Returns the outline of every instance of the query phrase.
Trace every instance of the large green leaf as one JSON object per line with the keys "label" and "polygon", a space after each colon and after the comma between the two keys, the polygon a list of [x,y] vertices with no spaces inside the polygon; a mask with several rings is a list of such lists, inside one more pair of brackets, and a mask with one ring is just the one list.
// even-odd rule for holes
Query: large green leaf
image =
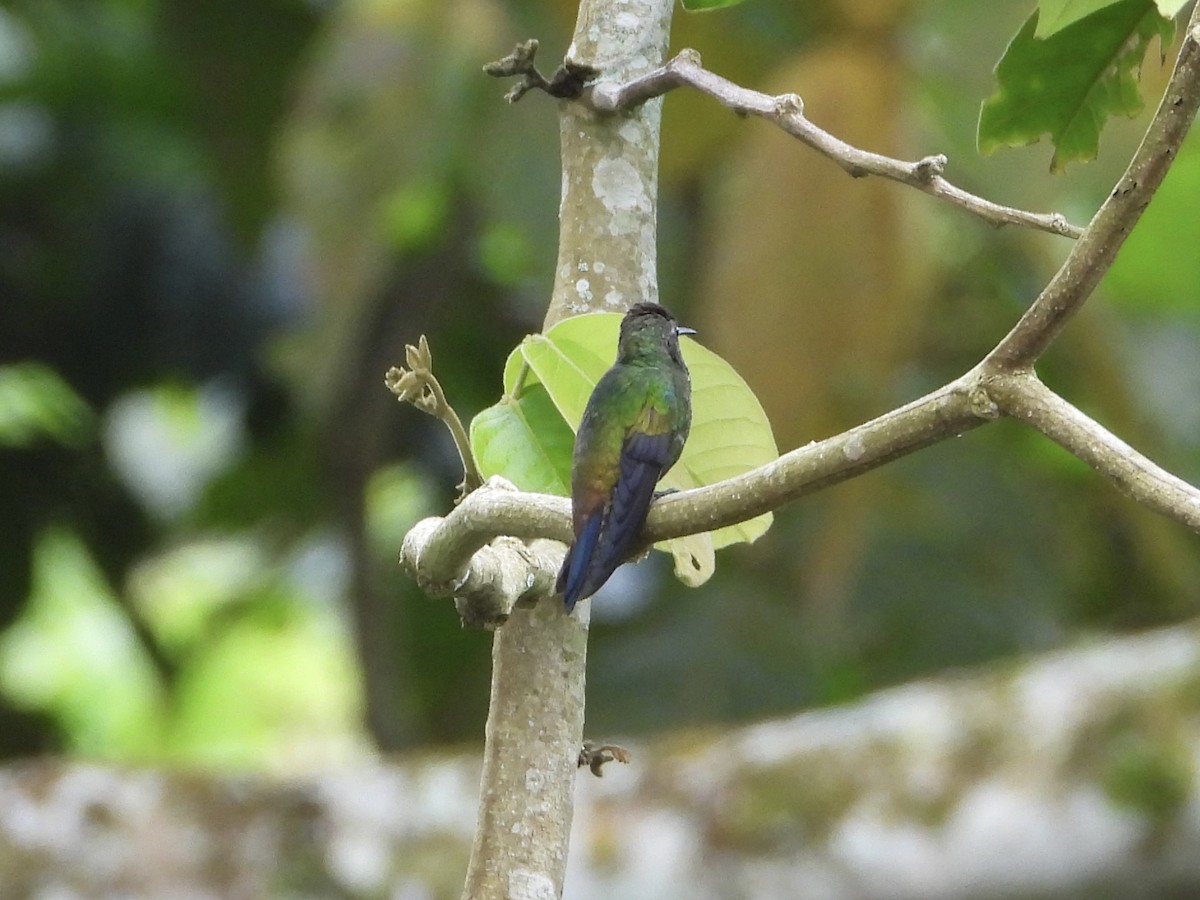
{"label": "large green leaf", "polygon": [[1187,4],[1188,0],[1155,0],[1156,6],[1161,14],[1168,17],[1173,17]]}
{"label": "large green leaf", "polygon": [[1044,39],[1035,36],[1038,14],[1031,16],[1010,44],[996,68],[998,90],[982,105],[978,133],[979,151],[989,153],[1002,146],[1017,146],[1035,142],[1048,132],[1055,148],[1051,169],[1059,172],[1071,161],[1093,159],[1097,155],[1100,131],[1107,120],[1114,115],[1133,116],[1142,105],[1136,78],[1151,38],[1158,37],[1164,48],[1173,36],[1174,23],[1160,13],[1151,0],[1120,0],[1075,21]]}
{"label": "large green leaf", "polygon": [[[527,415],[519,415],[512,407],[522,408],[528,397],[547,398],[557,410],[559,427],[576,430],[593,387],[614,360],[621,315],[602,313],[565,319],[544,335],[531,335],[509,356],[504,375],[506,399],[483,413],[472,424],[472,441],[485,476],[499,471],[523,488],[567,493],[571,450],[570,431],[564,444],[558,435],[548,439],[537,430],[548,425],[542,418],[535,428]],[[746,384],[723,359],[686,337],[682,349],[692,375],[694,424],[679,463],[662,479],[663,488],[687,489],[719,481],[771,461],[778,455],[771,429],[760,404]],[[709,533],[664,542],[658,548],[674,555],[676,575],[693,586],[705,582],[714,570],[714,551],[732,543],[753,541],[770,527],[770,513]],[[549,471],[557,473],[559,487],[533,488],[534,481],[553,484]]]}
{"label": "large green leaf", "polygon": [[507,394],[499,403],[482,411],[471,421],[470,438],[477,465],[484,478],[501,474],[523,490],[565,496],[569,495],[570,469],[573,435],[551,402],[546,390],[541,385],[530,385],[517,398]]}

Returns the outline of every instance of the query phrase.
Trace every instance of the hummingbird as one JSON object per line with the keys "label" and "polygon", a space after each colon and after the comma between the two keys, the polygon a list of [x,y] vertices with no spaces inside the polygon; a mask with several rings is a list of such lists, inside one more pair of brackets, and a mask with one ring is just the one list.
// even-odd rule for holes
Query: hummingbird
{"label": "hummingbird", "polygon": [[658,482],[679,458],[691,425],[691,379],[680,350],[678,336],[696,331],[679,325],[671,312],[656,303],[634,304],[621,322],[616,363],[600,378],[586,406],[575,440],[571,478],[574,542],[568,550],[556,583],[569,613],[578,601],[595,593],[636,548]]}

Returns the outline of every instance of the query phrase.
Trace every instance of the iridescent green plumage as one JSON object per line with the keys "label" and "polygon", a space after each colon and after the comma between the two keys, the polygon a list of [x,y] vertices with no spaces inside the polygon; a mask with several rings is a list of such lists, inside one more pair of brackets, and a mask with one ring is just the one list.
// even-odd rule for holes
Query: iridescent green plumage
{"label": "iridescent green plumage", "polygon": [[565,560],[557,582],[567,609],[599,589],[615,569],[634,551],[659,479],[679,458],[692,421],[690,379],[679,348],[678,335],[692,330],[680,328],[668,310],[656,304],[644,303],[632,307],[622,321],[617,360],[597,384],[589,400],[576,436],[572,473],[573,525],[576,539]]}

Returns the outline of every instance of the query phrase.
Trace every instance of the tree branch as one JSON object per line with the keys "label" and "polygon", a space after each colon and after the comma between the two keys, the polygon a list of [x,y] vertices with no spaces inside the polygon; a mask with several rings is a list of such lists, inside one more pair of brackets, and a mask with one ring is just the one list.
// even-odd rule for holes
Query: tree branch
{"label": "tree branch", "polygon": [[1001,205],[972,194],[950,183],[942,174],[949,160],[943,155],[928,156],[914,162],[907,162],[856,148],[817,126],[804,115],[802,99],[796,94],[773,96],[742,87],[704,68],[696,50],[685,49],[661,68],[622,83],[603,81],[591,85],[582,95],[598,112],[611,113],[630,109],[679,87],[688,86],[710,96],[740,115],[753,115],[766,119],[835,162],[853,178],[875,175],[903,183],[957,206],[998,227],[1010,224],[1016,224],[1076,239],[1084,232],[1059,213],[1039,214]]}
{"label": "tree branch", "polygon": [[444,518],[430,517],[416,524],[404,538],[399,563],[430,596],[453,597],[464,626],[493,628],[507,621],[515,605],[555,593],[555,578],[571,534],[569,500],[549,495],[520,493],[509,481],[493,476],[484,487],[471,493]]}
{"label": "tree branch", "polygon": [[519,101],[528,91],[536,89],[541,90],[554,97],[562,99],[573,99],[579,96],[586,82],[596,77],[600,73],[595,68],[569,60],[565,61],[550,78],[546,78],[535,66],[534,59],[540,43],[534,39],[530,39],[518,44],[509,55],[485,65],[482,70],[490,76],[499,78],[521,76],[518,82],[504,97],[510,104]]}
{"label": "tree branch", "polygon": [[1032,365],[1058,335],[1070,317],[1079,310],[1111,266],[1125,240],[1146,209],[1170,167],[1200,105],[1200,5],[1194,6],[1174,69],[1160,105],[1126,171],[1052,279],[1006,337],[983,362],[1011,370]]}
{"label": "tree branch", "polygon": [[[685,52],[663,68],[641,75],[635,67],[662,56],[671,9],[670,0],[640,5],[638,44],[631,48],[628,11],[617,18],[602,4],[582,3],[572,51],[622,82],[596,84],[561,111],[565,192],[555,290],[546,326],[567,315],[656,296],[654,248],[658,109],[645,102],[685,83],[709,94],[739,113],[760,115],[834,160],[853,176],[875,174],[915,186],[997,224],[1018,223],[1079,239],[1062,268],[1005,339],[976,368],[932,393],[839,435],[798,448],[765,466],[715,485],[663,497],[651,509],[643,538],[652,542],[733,524],[1007,414],[1032,426],[1097,470],[1136,500],[1200,532],[1200,491],[1162,470],[1043,386],[1032,373],[1032,365],[1094,288],[1161,181],[1200,103],[1200,6],[1194,11],[1166,94],[1129,169],[1082,235],[1063,219],[997,206],[954,187],[942,178],[943,156],[907,163],[854,148],[811,124],[794,94],[775,98],[739,87],[701,68],[697,55]],[[549,601],[563,548],[536,540],[564,541],[570,536],[569,503],[563,498],[524,494],[495,479],[465,498],[447,517],[422,521],[405,539],[400,562],[430,593],[457,597],[465,620],[490,626],[510,620],[496,635],[479,818],[464,897],[560,896],[575,768],[581,743],[588,604],[569,617]],[[628,120],[593,114],[638,108]]]}
{"label": "tree branch", "polygon": [[[706,531],[740,522],[979,425],[1001,414],[981,391],[980,375],[973,374],[864,424],[833,437],[798,448],[757,469],[703,488],[669,494],[654,502],[643,533],[646,544]],[[493,478],[443,519],[426,519],[408,533],[401,551],[401,563],[431,594],[458,597],[460,602],[479,609],[473,616],[485,618],[494,604],[491,587],[502,580],[521,582],[521,573],[500,575],[499,564],[482,549],[496,534],[563,541],[571,539],[570,504],[566,498],[515,491],[510,483]],[[526,578],[544,581],[549,573],[531,568],[523,571]],[[469,596],[472,584],[486,588],[478,601]]]}
{"label": "tree branch", "polygon": [[[482,562],[478,571],[455,563],[478,539],[458,541],[451,534],[449,546],[440,550],[435,538],[430,562],[447,570],[436,575],[454,583],[466,574],[458,594],[509,619],[493,638],[493,665],[478,819],[463,895],[471,900],[561,897],[571,828],[577,765],[583,738],[588,606],[569,616],[552,598],[563,546],[543,553],[516,543],[477,550],[468,558]],[[621,119],[599,116],[576,102],[559,105],[562,168],[559,245],[554,288],[545,327],[565,316],[595,308],[621,308],[657,297],[656,216],[660,107],[651,103]],[[674,0],[634,0],[619,4],[598,0],[582,0],[565,71],[583,78],[594,67],[631,79],[665,59]],[[484,511],[485,502],[470,504],[481,489],[461,503],[464,530],[475,527],[474,517]],[[562,517],[549,525],[556,539],[570,536],[565,504]],[[531,67],[532,48],[518,52],[513,68]],[[504,612],[503,605],[523,598],[545,600]],[[482,586],[473,594],[470,578],[479,575]],[[488,561],[485,555],[494,548],[499,558]]]}
{"label": "tree branch", "polygon": [[[1030,425],[1096,470],[1133,499],[1193,530],[1200,531],[1200,490],[1162,469],[1045,387],[1032,372],[1032,364],[1089,296],[1161,182],[1200,105],[1200,7],[1195,6],[1166,93],[1131,164],[1060,269],[1010,333],[971,372],[923,397],[841,434],[791,451],[770,464],[716,484],[665,496],[653,505],[642,537],[649,543],[735,524],[1004,415]],[[478,618],[505,614],[495,603],[494,586],[501,583],[544,583],[549,575],[525,552],[516,571],[501,573],[499,562],[479,552],[495,535],[563,540],[569,536],[569,504],[565,499],[517,492],[498,484],[474,494],[444,520],[427,520],[405,540],[401,563],[433,593],[462,598],[479,585]],[[684,83],[718,84],[711,92],[733,109],[767,115],[776,99],[741,88],[702,69],[687,51],[662,68],[619,85],[599,84],[591,90],[595,107],[614,110],[634,106]]]}
{"label": "tree branch", "polygon": [[[993,373],[981,367],[922,398],[833,437],[798,448],[759,468],[706,487],[665,495],[653,505],[642,536],[647,544],[736,524],[1005,415],[1028,424],[1077,457],[1138,502],[1200,533],[1200,490],[1164,470],[1044,386],[1031,372]],[[425,519],[406,538],[400,562],[430,593],[454,597],[473,623],[501,620],[509,611],[495,600],[497,584],[531,584],[522,596],[536,596],[534,585],[552,585],[562,554],[536,554],[527,550],[498,559],[488,542],[498,534],[565,542],[570,536],[570,504],[565,498],[519,492],[500,479],[493,479],[443,519]]]}
{"label": "tree branch", "polygon": [[1143,505],[1200,533],[1200,490],[1158,466],[1049,389],[1030,370],[1016,374],[992,378],[987,381],[987,393],[1006,414],[1029,425],[1107,478],[1122,492]]}
{"label": "tree branch", "polygon": [[[1076,900],[1085,897],[1179,898],[1200,895],[1200,782],[1194,775],[1200,748],[1194,699],[1200,663],[1200,624],[1085,642],[1082,646],[931,678],[876,693],[848,705],[820,709],[710,734],[667,735],[636,742],[630,768],[615,779],[576,778],[576,840],[590,849],[573,859],[570,897],[713,897],[715,885],[756,885],[756,896],[801,896],[838,900],[937,898]],[[468,852],[480,766],[477,752],[443,748],[288,776],[208,773],[41,757],[1,765],[0,898],[29,898],[33,885],[70,884],[74,897],[448,897]],[[589,747],[586,762],[620,756],[611,747]],[[514,892],[503,896],[525,900],[555,895]]]}

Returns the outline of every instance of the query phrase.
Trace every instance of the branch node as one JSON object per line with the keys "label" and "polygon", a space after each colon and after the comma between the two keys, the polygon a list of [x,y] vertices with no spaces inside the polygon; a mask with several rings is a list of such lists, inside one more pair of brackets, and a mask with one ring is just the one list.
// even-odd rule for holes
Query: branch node
{"label": "branch node", "polygon": [[606,744],[596,744],[586,741],[580,751],[577,762],[577,768],[587,766],[596,777],[603,777],[602,766],[609,762],[617,761],[627,765],[631,759],[631,754],[629,750],[618,745]]}
{"label": "branch node", "polygon": [[916,163],[914,172],[919,182],[929,184],[936,178],[942,176],[948,163],[948,158],[942,153],[925,157]]}
{"label": "branch node", "polygon": [[782,118],[787,117],[804,115],[804,106],[802,98],[797,93],[789,93],[780,95],[775,98],[775,111],[776,115]]}
{"label": "branch node", "polygon": [[621,98],[620,85],[609,81],[596,82],[591,87],[590,101],[594,109],[601,113],[615,113],[621,109]]}
{"label": "branch node", "polygon": [[557,98],[564,99],[575,99],[580,96],[586,84],[599,75],[599,70],[589,65],[566,59],[548,80],[533,64],[540,43],[532,38],[518,44],[509,55],[485,65],[482,71],[493,77],[521,77],[504,97],[510,103],[518,102],[529,90],[539,89]]}
{"label": "branch node", "polygon": [[968,392],[968,402],[971,413],[978,418],[988,421],[998,419],[1002,412],[999,407],[982,385],[976,385]]}
{"label": "branch node", "polygon": [[1081,230],[1070,223],[1062,213],[1056,212],[1049,214],[1050,222],[1050,227],[1057,233],[1061,235],[1078,238],[1081,234]]}

